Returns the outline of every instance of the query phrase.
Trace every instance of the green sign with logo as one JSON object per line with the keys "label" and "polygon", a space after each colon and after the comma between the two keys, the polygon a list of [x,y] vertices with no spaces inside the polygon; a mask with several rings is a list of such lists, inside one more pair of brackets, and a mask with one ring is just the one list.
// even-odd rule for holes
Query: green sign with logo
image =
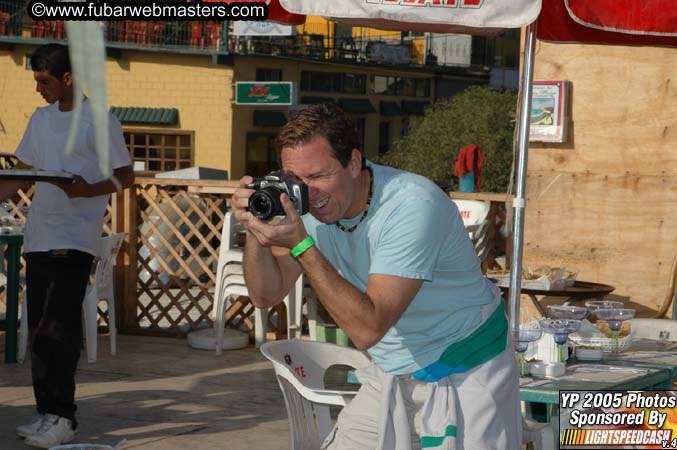
{"label": "green sign with logo", "polygon": [[291,105],[296,103],[295,94],[295,87],[293,82],[236,82],[236,99],[235,104],[240,105]]}

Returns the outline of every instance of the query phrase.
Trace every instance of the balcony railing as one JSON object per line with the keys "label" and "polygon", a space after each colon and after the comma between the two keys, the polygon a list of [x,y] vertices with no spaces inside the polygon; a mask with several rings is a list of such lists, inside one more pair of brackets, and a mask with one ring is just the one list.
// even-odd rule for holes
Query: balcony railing
{"label": "balcony railing", "polygon": [[[396,33],[385,32],[381,35],[354,37],[332,36],[332,24],[317,26],[308,25],[300,26],[296,35],[277,37],[255,36],[233,36],[228,33],[228,22],[180,21],[176,22],[160,21],[112,21],[102,22],[107,47],[183,53],[262,55],[329,61],[407,65],[435,64],[423,54],[423,44],[415,42],[425,37],[403,40]],[[47,41],[60,41],[66,39],[66,28],[63,21],[34,21],[26,14],[25,1],[0,0],[0,42],[41,43]]]}
{"label": "balcony railing", "polygon": [[[182,21],[178,22],[156,21],[111,21],[103,22],[106,45],[110,47],[176,51],[196,53],[227,53],[227,48],[224,44],[228,22]],[[0,1],[0,42],[57,41],[66,39],[66,31],[63,21],[34,21],[26,14],[25,3],[20,1]]]}

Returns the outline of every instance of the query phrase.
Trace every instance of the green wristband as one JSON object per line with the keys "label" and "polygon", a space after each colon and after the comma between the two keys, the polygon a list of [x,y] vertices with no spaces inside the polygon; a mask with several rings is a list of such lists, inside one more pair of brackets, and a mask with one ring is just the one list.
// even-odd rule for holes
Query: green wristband
{"label": "green wristband", "polygon": [[311,247],[315,245],[315,242],[311,236],[308,236],[304,239],[293,248],[292,248],[290,252],[293,257],[297,258],[304,252]]}

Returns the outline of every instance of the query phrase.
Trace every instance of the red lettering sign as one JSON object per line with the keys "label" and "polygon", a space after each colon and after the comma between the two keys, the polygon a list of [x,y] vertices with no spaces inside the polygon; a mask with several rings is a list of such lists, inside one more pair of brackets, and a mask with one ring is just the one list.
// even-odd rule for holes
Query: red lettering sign
{"label": "red lettering sign", "polygon": [[484,0],[366,0],[367,3],[380,3],[384,5],[418,6],[425,6],[429,5],[433,7],[468,8],[476,9],[481,7]]}
{"label": "red lettering sign", "polygon": [[269,89],[269,87],[267,86],[252,86],[250,90],[249,97],[262,97],[266,96]]}
{"label": "red lettering sign", "polygon": [[296,374],[302,378],[306,378],[306,376],[305,371],[303,366],[298,366],[300,367],[296,367],[293,369]]}

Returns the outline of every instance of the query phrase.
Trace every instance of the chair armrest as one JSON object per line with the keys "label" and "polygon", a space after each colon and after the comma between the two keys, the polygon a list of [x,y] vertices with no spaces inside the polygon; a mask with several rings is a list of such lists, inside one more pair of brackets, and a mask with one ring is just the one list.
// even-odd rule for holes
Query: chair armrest
{"label": "chair armrest", "polygon": [[328,390],[326,389],[311,389],[299,384],[294,384],[298,392],[307,400],[316,403],[327,405],[346,406],[353,397],[357,394],[357,391]]}

